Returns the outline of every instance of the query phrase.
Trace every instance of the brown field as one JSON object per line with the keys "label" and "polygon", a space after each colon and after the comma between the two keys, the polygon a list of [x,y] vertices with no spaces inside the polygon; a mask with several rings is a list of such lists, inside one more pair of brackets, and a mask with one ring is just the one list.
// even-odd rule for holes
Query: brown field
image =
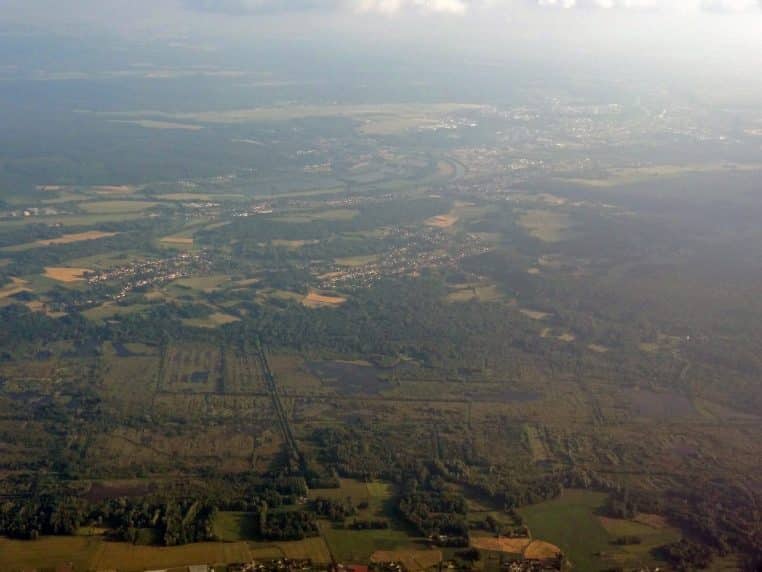
{"label": "brown field", "polygon": [[555,558],[561,551],[557,546],[541,540],[533,540],[525,549],[523,554],[524,558],[531,559],[538,559],[542,560],[546,559]]}
{"label": "brown field", "polygon": [[128,194],[133,193],[136,189],[136,187],[129,185],[106,185],[102,186],[97,186],[91,187],[91,190],[97,194],[105,195],[120,194]]}
{"label": "brown field", "polygon": [[276,546],[281,549],[286,558],[295,559],[311,559],[314,563],[325,564],[332,562],[330,552],[323,537],[314,537],[298,541],[276,543]]}
{"label": "brown field", "polygon": [[438,215],[430,218],[425,221],[425,225],[427,226],[439,228],[448,228],[454,225],[458,221],[458,217],[454,215],[450,214],[444,215]]}
{"label": "brown field", "polygon": [[272,245],[278,247],[284,247],[290,249],[297,249],[303,247],[301,246],[316,244],[320,242],[317,240],[297,240],[277,239],[273,239],[271,242]]}
{"label": "brown field", "polygon": [[637,522],[656,529],[661,529],[668,528],[669,525],[664,517],[660,515],[645,513],[638,513],[633,520]]}
{"label": "brown field", "polygon": [[596,353],[606,353],[609,351],[608,348],[598,344],[590,344],[586,347],[592,351]]}
{"label": "brown field", "polygon": [[36,241],[32,244],[43,246],[62,244],[67,244],[76,242],[100,239],[117,235],[119,233],[113,232],[88,231],[79,233],[66,234],[58,238],[53,239],[41,240]]}
{"label": "brown field", "polygon": [[442,552],[439,550],[431,549],[429,550],[380,550],[373,553],[370,559],[372,563],[391,562],[401,562],[406,569],[411,572],[417,572],[428,569],[439,564],[442,560]]}
{"label": "brown field", "polygon": [[[34,542],[18,540],[12,540],[0,537],[0,569],[7,570],[30,568],[54,567],[59,564],[72,563],[77,570],[88,570],[94,568],[94,560],[102,543],[100,539],[85,537],[44,537]],[[122,561],[120,567],[125,566]]]}
{"label": "brown field", "polygon": [[471,545],[475,548],[482,550],[515,554],[522,554],[524,558],[533,559],[546,559],[554,557],[561,552],[558,547],[550,543],[540,540],[535,540],[528,538],[511,538],[477,537],[472,539]]}
{"label": "brown field", "polygon": [[11,277],[11,284],[0,288],[0,299],[7,298],[13,296],[22,292],[31,292],[32,290],[27,287],[28,282],[22,279],[15,277]]}
{"label": "brown field", "polygon": [[542,320],[551,315],[545,312],[526,309],[519,309],[520,313],[528,317],[533,320]]}
{"label": "brown field", "polygon": [[112,123],[132,124],[141,127],[149,129],[172,129],[194,131],[202,130],[203,126],[191,124],[179,123],[164,121],[149,120],[111,120]]}
{"label": "brown field", "polygon": [[455,175],[456,171],[455,167],[449,162],[441,160],[437,162],[437,174],[444,177],[449,178]]}
{"label": "brown field", "polygon": [[172,244],[187,245],[193,245],[194,241],[194,237],[169,236],[160,239],[160,242]]}
{"label": "brown field", "polygon": [[84,280],[84,274],[93,271],[86,268],[54,267],[45,267],[45,272],[43,276],[62,282],[70,283]]}
{"label": "brown field", "polygon": [[498,552],[502,552],[516,554],[522,554],[529,544],[533,541],[529,538],[507,538],[503,537],[499,538],[489,537],[473,537],[471,543],[472,546],[477,549]]}
{"label": "brown field", "polygon": [[343,304],[347,301],[346,297],[326,295],[313,291],[312,291],[302,300],[302,304],[307,307],[316,308],[326,306],[334,306]]}

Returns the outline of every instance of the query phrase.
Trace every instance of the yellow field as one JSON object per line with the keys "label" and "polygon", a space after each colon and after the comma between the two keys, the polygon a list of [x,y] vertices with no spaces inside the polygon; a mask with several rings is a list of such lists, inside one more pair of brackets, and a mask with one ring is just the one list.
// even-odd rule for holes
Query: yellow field
{"label": "yellow field", "polygon": [[540,540],[533,540],[525,549],[523,554],[524,558],[531,559],[538,559],[542,560],[547,559],[554,558],[561,552],[558,547],[550,543]]}
{"label": "yellow field", "polygon": [[70,283],[84,280],[84,274],[93,271],[86,268],[56,267],[45,267],[45,272],[43,276],[62,282]]}
{"label": "yellow field", "polygon": [[534,540],[530,538],[511,538],[477,537],[472,539],[471,545],[475,548],[482,550],[515,554],[521,554],[524,558],[533,559],[546,559],[553,558],[561,552],[558,547],[550,543],[540,540]]}
{"label": "yellow field", "polygon": [[507,538],[503,537],[499,538],[491,537],[473,537],[471,543],[472,546],[477,549],[498,552],[502,552],[516,554],[523,554],[524,550],[533,541],[529,538]]}
{"label": "yellow field", "polygon": [[332,296],[321,294],[312,290],[302,301],[302,304],[307,307],[314,308],[326,306],[333,306],[340,305],[346,302],[346,298],[338,296]]}
{"label": "yellow field", "polygon": [[303,246],[307,245],[316,244],[320,242],[317,240],[297,240],[277,239],[273,239],[271,242],[272,245],[276,247],[284,247],[290,249],[297,249]]}
{"label": "yellow field", "polygon": [[58,238],[52,239],[35,241],[33,244],[42,246],[62,244],[66,244],[83,241],[94,240],[117,235],[119,233],[113,232],[89,231],[78,233],[66,234]]}
{"label": "yellow field", "polygon": [[14,277],[11,277],[11,284],[0,288],[0,299],[7,298],[19,293],[24,292],[31,292],[31,289],[27,287],[28,282],[22,279]]}
{"label": "yellow field", "polygon": [[97,186],[91,187],[92,191],[97,194],[107,195],[122,194],[130,194],[136,191],[136,187],[129,185],[105,185],[103,186]]}
{"label": "yellow field", "polygon": [[194,241],[193,237],[171,236],[160,238],[160,242],[171,244],[186,245],[193,245]]}

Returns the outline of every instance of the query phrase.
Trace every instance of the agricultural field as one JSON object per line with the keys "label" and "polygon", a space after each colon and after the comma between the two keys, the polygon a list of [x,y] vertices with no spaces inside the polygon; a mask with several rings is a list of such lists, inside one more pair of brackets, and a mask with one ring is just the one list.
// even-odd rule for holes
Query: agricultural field
{"label": "agricultural field", "polygon": [[[578,571],[741,567],[759,543],[762,481],[761,302],[759,164],[740,158],[742,120],[720,117],[678,120],[649,100],[623,110],[516,92],[526,104],[383,103],[384,91],[373,90],[376,103],[352,103],[353,91],[335,98],[328,88],[310,103],[311,84],[279,84],[276,78],[239,77],[235,86],[215,75],[207,93],[185,89],[206,73],[202,65],[181,74],[188,101],[172,108],[149,101],[78,107],[75,118],[105,141],[120,140],[127,162],[109,142],[73,150],[65,171],[58,156],[19,165],[11,155],[0,171],[0,569],[43,568],[71,561],[76,569],[151,569],[274,558],[307,558],[317,565],[402,561],[409,572],[449,569],[497,572],[507,558],[540,560],[553,570]],[[252,96],[250,83],[272,82],[270,94]],[[644,154],[643,141],[660,142],[659,159]],[[690,155],[698,154],[731,158],[707,164]],[[180,86],[166,76],[157,85]]]}
{"label": "agricultural field", "polygon": [[[653,564],[652,549],[680,540],[680,533],[661,519],[649,519],[647,515],[640,515],[633,520],[614,519],[598,515],[605,499],[605,495],[581,490],[567,490],[557,499],[520,510],[534,536],[547,539],[557,544],[575,567],[586,570],[595,570],[616,565],[632,567]],[[618,546],[613,543],[618,537],[635,536],[643,540],[640,544],[629,546]]]}

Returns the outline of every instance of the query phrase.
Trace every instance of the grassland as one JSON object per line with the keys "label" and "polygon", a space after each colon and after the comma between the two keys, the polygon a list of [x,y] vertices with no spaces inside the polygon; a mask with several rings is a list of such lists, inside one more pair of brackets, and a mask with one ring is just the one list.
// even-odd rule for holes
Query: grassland
{"label": "grassland", "polygon": [[231,315],[220,312],[213,312],[213,313],[203,318],[196,318],[182,319],[183,323],[189,326],[207,328],[214,328],[239,321],[239,318]]}
{"label": "grassland", "polygon": [[110,214],[139,213],[157,205],[161,203],[153,201],[131,200],[109,200],[105,201],[97,201],[80,203],[79,207],[89,214],[103,215]]}
{"label": "grassland", "polygon": [[390,528],[383,530],[354,530],[337,526],[328,522],[321,522],[321,532],[334,558],[343,562],[367,562],[373,553],[383,550],[388,551],[408,551],[420,549],[421,545],[409,534],[409,530],[396,520],[395,513],[391,501],[393,491],[390,484],[379,482],[367,483],[351,479],[341,479],[339,489],[318,489],[309,492],[312,498],[322,497],[338,500],[351,499],[353,504],[367,504],[367,508],[359,511],[358,518],[386,518],[390,520]]}
{"label": "grassland", "polygon": [[547,210],[533,209],[525,212],[519,218],[519,224],[532,236],[539,239],[544,242],[558,242],[565,239],[571,223],[569,216],[563,213]]}
{"label": "grassland", "polygon": [[345,266],[353,268],[362,266],[373,263],[378,261],[381,255],[365,255],[363,256],[356,256],[336,258],[335,261],[338,265]]}
{"label": "grassland", "polygon": [[675,178],[692,174],[700,174],[746,172],[753,172],[762,171],[762,164],[752,163],[707,162],[686,165],[668,164],[637,167],[623,167],[609,169],[604,178],[569,178],[561,179],[567,182],[598,188],[610,188],[648,181],[669,178]]}
{"label": "grassland", "polygon": [[[678,540],[679,533],[662,522],[659,526],[650,526],[641,522],[617,519],[603,519],[595,514],[602,506],[606,497],[605,493],[577,490],[565,490],[560,498],[519,509],[534,538],[542,538],[559,546],[575,569],[590,571],[598,570],[615,565],[639,566],[653,563],[652,548]],[[618,536],[634,535],[642,538],[642,544],[623,547],[611,544]]]}
{"label": "grassland", "polygon": [[229,124],[283,121],[304,118],[337,117],[347,117],[358,121],[360,132],[369,135],[388,135],[402,133],[411,129],[434,126],[441,122],[442,116],[458,111],[481,109],[479,105],[452,103],[439,104],[381,104],[339,105],[294,105],[279,107],[264,107],[223,111],[210,111],[191,113],[145,112],[99,112],[98,115],[110,120],[145,121],[174,124],[188,122],[194,122],[204,124]]}
{"label": "grassland", "polygon": [[344,221],[351,220],[359,214],[359,211],[355,209],[328,209],[323,211],[296,212],[290,213],[276,217],[275,220],[288,223],[307,223],[317,221]]}
{"label": "grassland", "polygon": [[45,239],[4,248],[3,250],[9,252],[18,252],[40,247],[65,244],[69,244],[77,242],[88,241],[115,236],[119,233],[112,232],[90,231],[85,232],[65,234],[60,237],[53,239]]}
{"label": "grassland", "polygon": [[473,300],[481,302],[494,302],[503,299],[504,295],[496,285],[487,283],[477,283],[475,284],[464,284],[455,286],[453,291],[448,294],[445,298],[448,302],[469,302]]}

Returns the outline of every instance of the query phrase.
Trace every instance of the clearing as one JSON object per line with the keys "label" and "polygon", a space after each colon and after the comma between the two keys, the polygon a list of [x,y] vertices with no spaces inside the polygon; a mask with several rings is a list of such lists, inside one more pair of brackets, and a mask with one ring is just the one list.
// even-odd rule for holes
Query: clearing
{"label": "clearing", "polygon": [[447,214],[443,215],[438,215],[430,218],[426,220],[424,224],[427,226],[438,228],[447,228],[451,227],[458,221],[458,217],[452,214]]}
{"label": "clearing", "polygon": [[346,302],[347,298],[339,296],[323,294],[315,291],[311,291],[302,301],[303,305],[310,308],[316,308],[328,306],[335,306],[340,305]]}
{"label": "clearing", "polygon": [[0,289],[0,299],[7,298],[13,296],[22,292],[29,292],[33,291],[28,287],[28,281],[15,277],[11,277],[11,284],[4,286]]}
{"label": "clearing", "polygon": [[570,221],[568,215],[554,211],[534,209],[535,210],[528,210],[519,217],[519,224],[532,236],[544,242],[558,242],[564,240],[567,235],[567,231],[570,226]]}
{"label": "clearing", "polygon": [[59,267],[45,267],[45,272],[42,276],[66,283],[71,283],[81,281],[85,279],[85,274],[93,271],[87,268]]}

